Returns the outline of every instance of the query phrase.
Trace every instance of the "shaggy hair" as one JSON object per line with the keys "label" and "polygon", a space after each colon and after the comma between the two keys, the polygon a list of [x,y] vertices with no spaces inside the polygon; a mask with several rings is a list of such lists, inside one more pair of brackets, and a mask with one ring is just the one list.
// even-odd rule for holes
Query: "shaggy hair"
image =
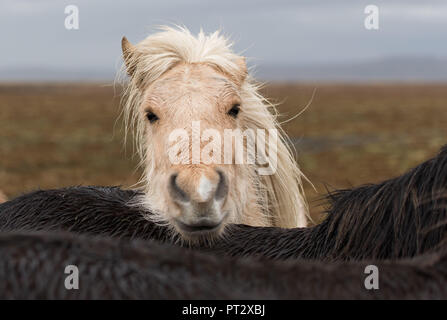
{"label": "shaggy hair", "polygon": [[127,239],[135,238],[142,239],[168,240],[169,238],[166,232],[166,228],[146,220],[143,216],[147,212],[142,212],[132,206],[126,204],[141,193],[133,190],[123,190],[117,187],[71,187],[54,190],[40,190],[23,195],[0,205],[0,232],[13,231],[67,231],[92,235],[99,235]]}
{"label": "shaggy hair", "polygon": [[[328,196],[329,206],[326,220],[316,227],[288,229],[234,225],[228,228],[227,236],[215,242],[211,247],[204,248],[218,254],[225,254],[233,256],[258,256],[277,259],[301,258],[327,260],[392,259],[415,256],[445,247],[447,235],[447,147],[444,147],[438,155],[400,176],[383,182],[334,192]],[[42,191],[27,194],[0,205],[0,231],[24,230],[29,231],[48,230],[64,230],[79,233],[126,238],[153,239],[161,241],[174,241],[165,228],[146,221],[142,216],[148,213],[126,204],[139,192],[114,188],[87,187],[78,187],[65,189]]]}
{"label": "shaggy hair", "polygon": [[[140,106],[144,97],[144,92],[142,88],[146,88],[168,71],[180,63],[192,64],[197,63],[204,63],[232,77],[243,78],[240,91],[244,113],[244,129],[278,129],[277,160],[277,169],[274,174],[261,176],[255,173],[255,166],[249,166],[250,173],[245,175],[243,179],[248,179],[247,184],[256,188],[256,201],[266,217],[274,226],[285,227],[303,227],[307,226],[308,208],[305,199],[302,184],[303,175],[296,163],[287,136],[280,126],[276,119],[276,108],[259,93],[259,85],[250,77],[241,77],[238,62],[242,57],[235,54],[231,51],[232,44],[218,32],[207,35],[201,31],[197,37],[193,35],[185,28],[176,29],[163,26],[161,32],[153,34],[134,46],[123,39],[123,47],[125,64],[122,69],[131,75],[130,80],[124,84],[125,89],[122,101],[124,108],[125,126],[134,133],[137,152],[141,160],[140,165],[145,168],[141,183],[146,194],[151,195],[158,186],[151,179],[154,175],[155,154],[147,137],[147,125],[145,117],[141,116]],[[152,215],[148,217],[158,223],[166,223],[166,217],[152,209]],[[140,197],[137,202],[150,208],[144,197]],[[241,214],[245,214],[241,208],[234,208]]]}
{"label": "shaggy hair", "polygon": [[413,256],[441,248],[447,244],[447,145],[441,149],[438,155],[400,176],[377,184],[366,185],[350,189],[335,191],[327,196],[329,207],[325,221],[315,227],[306,229],[287,229],[263,228],[261,232],[245,226],[237,226],[228,236],[229,240],[238,234],[242,235],[231,241],[231,249],[223,244],[224,251],[232,255],[249,255],[258,254],[264,257],[277,258],[307,258],[328,260],[375,259],[395,259]]}
{"label": "shaggy hair", "polygon": [[[138,241],[126,242],[104,238],[90,238],[78,235],[62,234],[35,234],[5,233],[0,235],[0,299],[447,299],[447,253],[441,252],[401,261],[372,261],[333,263],[329,264],[315,261],[277,261],[240,258],[220,257],[170,245]],[[365,267],[371,264],[378,266],[380,279],[378,290],[365,290]],[[67,275],[63,272],[68,265],[74,265],[78,267],[80,277],[79,288],[75,290],[65,290],[64,283]]]}

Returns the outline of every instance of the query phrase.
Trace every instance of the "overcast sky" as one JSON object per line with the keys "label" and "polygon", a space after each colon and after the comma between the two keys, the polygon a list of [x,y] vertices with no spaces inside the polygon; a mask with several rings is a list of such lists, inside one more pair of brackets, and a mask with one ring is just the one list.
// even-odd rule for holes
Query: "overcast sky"
{"label": "overcast sky", "polygon": [[[125,34],[132,43],[139,41],[153,31],[155,26],[162,24],[181,24],[196,32],[202,27],[205,31],[210,32],[220,28],[236,42],[235,50],[242,51],[257,65],[272,64],[298,65],[315,63],[360,61],[391,56],[418,56],[447,57],[447,1],[397,0],[373,1],[354,0],[332,1],[263,0],[259,1],[236,0],[166,0],[162,1],[134,0],[0,0],[0,33],[1,37],[0,68],[29,67],[46,67],[66,69],[116,69],[120,63],[120,39]],[[366,30],[364,26],[364,7],[369,4],[378,5],[380,12],[379,30]],[[80,30],[66,30],[64,26],[65,16],[64,7],[71,4],[79,6]]]}

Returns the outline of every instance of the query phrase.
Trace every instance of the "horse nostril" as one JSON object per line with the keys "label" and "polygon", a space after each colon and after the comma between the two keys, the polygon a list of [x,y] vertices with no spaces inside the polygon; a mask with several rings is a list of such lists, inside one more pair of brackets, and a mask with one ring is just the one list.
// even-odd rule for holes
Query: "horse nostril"
{"label": "horse nostril", "polygon": [[215,198],[216,200],[220,200],[225,199],[228,193],[228,183],[227,179],[225,175],[222,171],[218,170],[217,171],[217,172],[219,176],[219,181],[218,186],[215,193]]}
{"label": "horse nostril", "polygon": [[177,185],[176,181],[178,174],[172,174],[169,181],[168,187],[170,196],[175,200],[178,200],[182,202],[188,202],[189,198],[187,194]]}

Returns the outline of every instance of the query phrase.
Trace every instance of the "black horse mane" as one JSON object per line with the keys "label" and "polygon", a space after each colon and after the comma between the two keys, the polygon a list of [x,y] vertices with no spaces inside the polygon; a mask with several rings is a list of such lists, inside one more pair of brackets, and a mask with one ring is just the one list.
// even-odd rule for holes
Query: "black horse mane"
{"label": "black horse mane", "polygon": [[[307,260],[280,261],[248,258],[236,258],[214,255],[151,241],[134,240],[130,241],[60,232],[45,233],[27,232],[0,233],[0,299],[447,299],[447,252],[441,251],[413,258],[390,261],[351,261],[327,263]],[[367,290],[364,285],[365,267],[373,263],[380,271],[380,290]],[[75,265],[79,271],[80,282],[78,290],[68,290],[63,286],[67,275],[63,272],[68,265]]]}
{"label": "black horse mane", "polygon": [[[213,245],[200,245],[201,249],[211,252],[233,256],[257,256],[278,259],[300,258],[326,260],[395,259],[414,256],[439,249],[446,242],[447,220],[447,146],[440,151],[438,155],[400,176],[377,184],[366,185],[350,189],[334,191],[327,196],[327,218],[321,224],[311,228],[287,229],[238,225],[229,226],[223,238],[215,241]],[[51,231],[62,230],[89,235],[98,235],[117,238],[136,239],[150,239],[166,242],[173,242],[172,236],[165,227],[158,226],[144,219],[143,214],[150,214],[128,204],[139,192],[131,190],[123,190],[117,187],[73,187],[55,190],[37,191],[22,196],[0,205],[0,231]]]}

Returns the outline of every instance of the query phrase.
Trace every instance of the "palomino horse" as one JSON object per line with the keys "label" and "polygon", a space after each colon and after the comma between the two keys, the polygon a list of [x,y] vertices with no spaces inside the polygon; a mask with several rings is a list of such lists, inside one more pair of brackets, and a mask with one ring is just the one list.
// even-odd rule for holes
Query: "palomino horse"
{"label": "palomino horse", "polygon": [[297,165],[287,142],[288,138],[278,125],[274,106],[259,94],[259,85],[248,75],[245,58],[232,52],[230,42],[217,32],[207,35],[201,31],[196,38],[187,29],[163,27],[161,31],[148,37],[136,45],[132,45],[124,36],[122,40],[124,68],[130,78],[125,84],[123,100],[126,128],[133,127],[138,155],[145,170],[141,181],[145,194],[134,203],[152,212],[146,219],[169,226],[171,230],[189,240],[209,239],[222,234],[227,224],[239,223],[257,226],[303,227],[307,225],[308,210],[302,186],[303,175]]}

